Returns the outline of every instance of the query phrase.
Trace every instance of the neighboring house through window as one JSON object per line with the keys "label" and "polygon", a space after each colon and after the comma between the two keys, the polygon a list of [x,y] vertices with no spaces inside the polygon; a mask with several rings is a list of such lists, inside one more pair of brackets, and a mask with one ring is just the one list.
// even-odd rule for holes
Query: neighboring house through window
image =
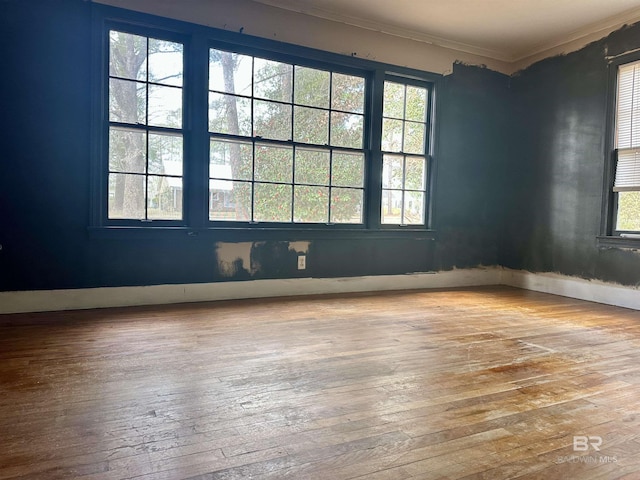
{"label": "neighboring house through window", "polygon": [[338,223],[362,224],[363,218],[364,169],[365,163],[364,134],[365,79],[360,76],[350,75],[218,50],[211,49],[209,67],[210,194],[224,193],[224,198],[233,197],[232,204],[212,203],[208,218],[213,221],[284,222],[333,224]]}
{"label": "neighboring house through window", "polygon": [[183,44],[112,30],[109,33],[109,100],[108,117],[109,121],[108,142],[108,219],[157,220],[179,220],[183,218],[182,207],[183,149]]}
{"label": "neighboring house through window", "polygon": [[416,225],[424,225],[426,221],[426,197],[428,165],[426,154],[428,144],[429,92],[425,86],[405,83],[402,79],[384,81],[384,96],[382,142],[383,160],[381,218],[383,224]]}
{"label": "neighboring house through window", "polygon": [[95,140],[96,156],[94,227],[165,227],[195,229],[279,228],[389,230],[399,227],[426,231],[431,228],[432,124],[436,75],[268,41],[95,5],[97,25],[102,36],[94,43],[104,50],[96,66],[96,91],[104,92],[95,109],[99,114]]}

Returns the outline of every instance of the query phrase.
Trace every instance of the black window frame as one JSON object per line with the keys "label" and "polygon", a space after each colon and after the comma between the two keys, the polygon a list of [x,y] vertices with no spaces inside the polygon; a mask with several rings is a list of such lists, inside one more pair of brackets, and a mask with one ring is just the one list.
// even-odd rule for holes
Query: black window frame
{"label": "black window frame", "polygon": [[[426,175],[424,179],[424,224],[385,224],[381,223],[380,228],[385,229],[409,229],[416,228],[433,229],[433,191],[435,187],[434,156],[434,149],[435,121],[434,84],[423,79],[409,76],[404,76],[395,72],[386,72],[383,82],[390,82],[404,85],[405,87],[410,86],[427,89],[427,99],[425,119],[424,152],[420,154],[405,152],[400,152],[383,151],[381,145],[381,166],[384,154],[399,155],[405,157],[424,157],[425,163]],[[382,223],[381,212],[382,202],[380,202],[378,214]],[[403,186],[402,191],[411,191]],[[380,112],[381,119],[387,118]],[[382,129],[380,132],[380,140],[382,137]],[[380,193],[382,196],[382,185]]]}
{"label": "black window frame", "polygon": [[[356,149],[331,145],[325,147],[330,150],[360,152],[364,153],[363,206],[363,222],[359,224],[353,223],[333,223],[273,222],[239,221],[227,222],[207,219],[208,227],[216,229],[233,228],[303,229],[314,230],[328,228],[334,230],[366,230],[368,205],[367,196],[371,154],[371,113],[370,90],[372,82],[372,71],[353,66],[336,64],[321,60],[304,58],[283,52],[278,52],[210,39],[209,48],[260,58],[297,66],[320,69],[333,73],[358,76],[364,78],[365,82],[363,117],[363,142],[362,149]],[[278,140],[249,136],[236,136],[212,132],[208,132],[209,137],[250,142],[276,146],[289,146],[293,148],[305,148],[324,147],[320,145],[303,143],[295,140]],[[294,109],[296,105],[292,97],[291,105]],[[252,183],[260,183],[254,179]],[[294,178],[292,185],[296,185]]]}
{"label": "black window frame", "polygon": [[[221,239],[347,237],[382,237],[411,235],[417,238],[435,238],[434,208],[436,164],[435,117],[442,75],[418,70],[271,40],[103,5],[92,4],[93,14],[91,80],[92,84],[91,193],[89,232],[97,236],[125,236],[154,237],[170,231],[190,235],[211,234]],[[341,224],[224,222],[209,220],[208,200],[209,180],[208,80],[210,47],[288,63],[340,73],[357,75],[365,78],[364,135],[365,170],[362,224]],[[158,39],[179,42],[184,45],[183,100],[183,216],[181,220],[143,220],[108,219],[108,74],[109,70],[108,41],[110,29]],[[426,149],[427,170],[424,225],[397,225],[381,223],[380,212],[382,185],[382,153],[381,149],[383,93],[384,81],[391,78],[397,81],[426,86],[429,92]]]}
{"label": "black window frame", "polygon": [[[189,187],[185,177],[185,166],[189,144],[187,140],[187,131],[188,119],[192,109],[187,103],[187,97],[186,93],[189,89],[190,77],[185,67],[188,63],[189,37],[182,34],[151,28],[140,29],[130,24],[125,24],[114,22],[106,22],[104,34],[104,62],[103,67],[106,71],[103,75],[106,81],[101,90],[103,96],[101,100],[103,105],[102,146],[103,169],[100,180],[101,184],[99,190],[103,193],[100,199],[101,204],[100,215],[105,226],[137,226],[141,224],[148,224],[158,228],[166,227],[187,226],[185,200]],[[181,220],[155,219],[109,219],[108,214],[108,192],[109,160],[108,156],[109,138],[109,131],[111,126],[153,133],[170,135],[178,130],[181,134],[183,143],[183,169],[181,178],[183,185],[182,216]],[[147,123],[143,124],[127,124],[109,121],[109,82],[111,78],[109,64],[109,33],[112,30],[146,37],[150,39],[157,39],[183,44],[183,79],[181,87],[182,93],[182,128],[172,127],[155,126]],[[148,177],[154,175],[147,172],[140,174]],[[149,95],[147,90],[146,99],[148,109]],[[147,206],[145,201],[145,216],[147,216]],[[151,86],[152,82],[146,81],[143,82]],[[172,175],[162,175],[167,177]]]}
{"label": "black window frame", "polygon": [[605,138],[603,200],[602,205],[600,234],[597,238],[598,247],[609,247],[640,249],[640,231],[621,231],[616,229],[618,195],[613,189],[614,185],[617,159],[616,138],[617,108],[618,72],[619,66],[640,61],[640,52],[635,51],[611,58],[608,63],[607,100],[606,134]]}

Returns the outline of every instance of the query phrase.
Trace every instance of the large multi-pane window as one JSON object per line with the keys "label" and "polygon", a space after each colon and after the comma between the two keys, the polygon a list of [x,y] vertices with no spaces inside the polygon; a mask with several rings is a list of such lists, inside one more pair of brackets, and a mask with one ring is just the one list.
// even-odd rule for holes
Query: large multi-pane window
{"label": "large multi-pane window", "polygon": [[615,230],[622,232],[640,232],[640,61],[632,62],[618,66],[618,76],[616,110],[616,121],[615,144],[617,158],[613,190],[616,196],[616,207]]}
{"label": "large multi-pane window", "polygon": [[108,180],[108,219],[158,220],[182,220],[183,189],[183,44],[119,31],[112,29],[109,33]]}
{"label": "large multi-pane window", "polygon": [[382,147],[383,155],[381,224],[424,225],[426,221],[425,213],[427,180],[427,161],[426,152],[427,144],[429,95],[426,87],[388,80],[384,85]]}
{"label": "large multi-pane window", "polygon": [[215,221],[288,222],[298,223],[363,223],[365,158],[364,133],[365,79],[362,77],[212,49],[209,55],[209,108],[210,162],[209,219]]}
{"label": "large multi-pane window", "polygon": [[109,20],[100,44],[105,46],[100,64],[102,84],[95,89],[105,93],[96,109],[102,113],[98,146],[100,174],[96,176],[95,224],[121,226],[176,226],[194,228],[291,228],[296,226],[356,230],[411,226],[423,229],[429,226],[430,135],[434,77],[414,71],[406,78],[384,66],[363,60],[297,49],[275,44],[272,54],[261,40],[261,50],[254,49],[249,40],[236,47],[229,39],[217,44],[214,30],[180,24],[165,30]]}

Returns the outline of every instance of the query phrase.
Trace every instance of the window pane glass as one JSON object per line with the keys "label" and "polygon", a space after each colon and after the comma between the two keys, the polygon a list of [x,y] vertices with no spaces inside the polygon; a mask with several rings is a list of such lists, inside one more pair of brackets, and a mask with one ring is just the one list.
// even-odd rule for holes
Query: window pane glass
{"label": "window pane glass", "polygon": [[364,78],[336,73],[332,73],[332,103],[331,108],[333,109],[356,113],[364,113],[364,99],[365,83]]}
{"label": "window pane glass", "polygon": [[140,173],[145,173],[146,159],[146,133],[142,131],[122,129],[115,127],[110,127],[109,132],[109,170],[115,172]]}
{"label": "window pane glass", "polygon": [[424,202],[426,197],[426,160],[423,156],[415,157],[406,154],[424,155],[426,147],[426,124],[428,89],[394,82],[385,82],[383,113],[383,122],[383,130],[381,142],[382,150],[388,152],[399,152],[395,154],[387,154],[383,155],[381,222],[385,224],[425,224]]}
{"label": "window pane glass", "polygon": [[115,31],[110,31],[109,38],[109,75],[134,80],[139,80],[146,81],[146,67],[147,41],[146,37]]}
{"label": "window pane glass", "polygon": [[145,219],[145,175],[135,175],[112,173],[109,177],[108,217],[111,219]]}
{"label": "window pane glass", "polygon": [[404,209],[403,224],[412,225],[424,224],[424,193],[420,192],[416,192],[406,191],[404,195]]}
{"label": "window pane glass", "polygon": [[640,231],[640,192],[634,191],[629,192],[618,192],[618,203],[617,222],[616,229],[618,230],[635,231]]}
{"label": "window pane glass", "polygon": [[425,124],[412,122],[405,122],[404,143],[403,151],[406,153],[424,154]]}
{"label": "window pane glass", "polygon": [[154,133],[149,133],[149,159],[148,172],[153,173],[177,176],[183,176],[183,140],[181,135],[177,135]]}
{"label": "window pane glass", "polygon": [[331,145],[335,146],[359,149],[363,147],[363,115],[357,115],[347,114],[336,112],[331,112]]}
{"label": "window pane glass", "polygon": [[411,120],[419,122],[426,122],[426,106],[427,90],[423,88],[411,86],[407,86],[406,97],[406,108],[405,117],[407,120]]}
{"label": "window pane glass", "polygon": [[334,152],[332,158],[332,185],[338,186],[355,187],[362,187],[364,176],[364,155],[359,153]]}
{"label": "window pane glass", "polygon": [[254,96],[258,98],[290,103],[292,98],[292,66],[288,64],[277,62],[259,58],[254,58]]}
{"label": "window pane glass", "polygon": [[213,179],[209,181],[209,218],[213,221],[251,221],[251,183],[245,182],[237,182]]}
{"label": "window pane glass", "polygon": [[279,140],[292,140],[291,123],[291,105],[277,103],[258,100],[254,100],[254,135],[258,137]]}
{"label": "window pane glass", "polygon": [[251,118],[251,100],[249,99],[229,95],[214,93],[209,93],[209,131],[211,132],[245,136],[250,136],[252,127]]}
{"label": "window pane glass", "polygon": [[415,190],[425,190],[425,158],[407,157],[405,161],[405,188]]}
{"label": "window pane glass", "polygon": [[296,186],[294,197],[294,221],[302,223],[324,223],[328,222],[329,208],[329,187]]}
{"label": "window pane glass", "polygon": [[158,176],[148,176],[148,183],[147,211],[149,219],[178,220],[182,218],[182,178]]}
{"label": "window pane glass", "polygon": [[329,185],[330,159],[328,151],[297,148],[295,152],[295,183],[322,185]]}
{"label": "window pane glass", "polygon": [[292,218],[291,214],[292,202],[292,185],[270,184],[255,183],[254,210],[254,220],[261,222],[291,222]]}
{"label": "window pane glass", "polygon": [[110,79],[109,102],[109,121],[134,124],[146,124],[146,84],[138,82],[124,80]]}
{"label": "window pane glass", "polygon": [[148,114],[148,125],[175,128],[182,128],[182,88],[160,86],[156,85],[149,85]]}
{"label": "window pane glass", "polygon": [[402,191],[394,190],[384,190],[383,188],[382,195],[381,224],[401,224],[402,200]]}
{"label": "window pane glass", "polygon": [[183,78],[183,44],[155,39],[149,39],[149,54],[148,63],[149,81],[166,85],[182,86]]}
{"label": "window pane glass", "polygon": [[252,57],[229,52],[210,49],[209,77],[209,90],[247,96],[252,96]]}
{"label": "window pane glass", "polygon": [[[109,171],[109,176],[108,219],[161,219],[174,220],[182,218],[183,164],[183,135],[129,129],[109,125]],[[109,121],[143,126],[147,125],[178,129],[182,128],[183,100],[183,44],[145,37],[110,30],[109,39],[109,73],[111,77],[109,81]]]}
{"label": "window pane glass", "polygon": [[383,167],[382,180],[383,188],[394,188],[401,189],[403,185],[403,156],[384,155],[383,160]]}
{"label": "window pane glass", "polygon": [[223,179],[251,180],[253,173],[253,147],[251,143],[217,140],[210,140],[210,177],[214,178]]}
{"label": "window pane glass", "polygon": [[294,111],[294,139],[296,142],[322,145],[328,144],[328,134],[329,112],[325,110],[295,106]]}
{"label": "window pane glass", "polygon": [[362,223],[363,199],[363,190],[358,189],[336,188],[331,188],[331,197],[330,220],[333,223]]}
{"label": "window pane glass", "polygon": [[403,122],[400,120],[385,119],[383,121],[382,146],[382,150],[396,152],[402,151]]}
{"label": "window pane glass", "polygon": [[391,82],[385,82],[384,87],[383,117],[392,117],[398,119],[404,119],[405,93],[405,86],[403,85]]}
{"label": "window pane glass", "polygon": [[325,108],[329,109],[329,96],[330,72],[303,67],[295,66],[295,99],[294,103],[304,105]]}
{"label": "window pane glass", "polygon": [[293,175],[293,153],[292,148],[266,145],[256,145],[255,152],[255,180],[260,181],[287,183],[291,183]]}

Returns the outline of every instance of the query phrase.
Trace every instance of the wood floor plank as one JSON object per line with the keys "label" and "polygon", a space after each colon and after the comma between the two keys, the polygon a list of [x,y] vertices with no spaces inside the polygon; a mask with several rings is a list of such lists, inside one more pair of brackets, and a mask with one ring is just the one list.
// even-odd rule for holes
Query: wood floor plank
{"label": "wood floor plank", "polygon": [[[580,478],[585,479],[640,478],[640,312],[504,287],[477,288],[289,298],[0,316],[0,480],[50,480],[76,478],[83,480],[334,479],[435,479]],[[575,451],[574,436],[601,438],[601,450]]]}

